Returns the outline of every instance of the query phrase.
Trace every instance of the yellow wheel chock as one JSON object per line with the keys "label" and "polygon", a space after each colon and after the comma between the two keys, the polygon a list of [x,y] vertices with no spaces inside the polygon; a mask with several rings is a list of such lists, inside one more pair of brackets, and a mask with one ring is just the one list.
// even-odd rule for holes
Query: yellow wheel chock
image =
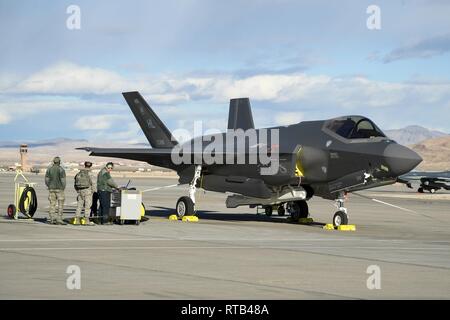
{"label": "yellow wheel chock", "polygon": [[197,216],[183,216],[182,221],[185,222],[198,222],[199,220]]}
{"label": "yellow wheel chock", "polygon": [[341,225],[336,227],[332,224],[326,224],[323,228],[323,229],[327,230],[331,230],[348,231],[356,231],[356,226],[354,225]]}

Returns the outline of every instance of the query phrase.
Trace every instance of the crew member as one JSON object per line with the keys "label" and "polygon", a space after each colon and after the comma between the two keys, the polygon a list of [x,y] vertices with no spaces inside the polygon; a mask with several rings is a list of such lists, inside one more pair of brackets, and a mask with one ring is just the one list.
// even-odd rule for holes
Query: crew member
{"label": "crew member", "polygon": [[112,162],[108,162],[105,167],[99,173],[97,179],[97,190],[100,204],[99,217],[101,224],[113,224],[109,220],[109,215],[111,199],[111,193],[114,188],[118,188],[118,186],[111,177],[110,173],[113,169],[114,166]]}
{"label": "crew member", "polygon": [[[63,213],[65,197],[64,191],[66,186],[66,177],[65,170],[61,166],[61,161],[60,157],[55,157],[53,160],[53,164],[47,169],[45,177],[45,183],[49,191],[49,203],[50,201],[49,213],[50,223],[53,224],[65,225],[63,218]],[[56,213],[56,205],[58,205],[58,213]]]}
{"label": "crew member", "polygon": [[93,183],[91,175],[91,171],[92,163],[87,160],[84,164],[84,168],[80,170],[77,174],[74,179],[74,187],[78,194],[77,199],[77,207],[75,215],[74,224],[77,225],[81,223],[80,218],[82,210],[84,206],[84,218],[86,226],[91,224],[89,218],[90,210],[92,203],[92,195],[94,190],[93,187]]}

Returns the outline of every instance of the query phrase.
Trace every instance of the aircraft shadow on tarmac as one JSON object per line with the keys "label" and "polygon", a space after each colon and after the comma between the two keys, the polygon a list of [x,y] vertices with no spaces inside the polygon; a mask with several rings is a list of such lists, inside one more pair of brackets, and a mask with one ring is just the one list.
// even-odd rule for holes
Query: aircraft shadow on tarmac
{"label": "aircraft shadow on tarmac", "polygon": [[[211,210],[197,210],[196,215],[202,220],[229,221],[265,222],[280,223],[293,223],[289,220],[289,216],[267,216],[263,213],[259,214],[253,213],[223,213]],[[160,206],[153,206],[151,210],[146,210],[145,215],[149,220],[153,217],[167,218],[174,213],[174,209],[172,208]],[[64,216],[67,220],[75,214],[76,208],[74,207],[68,206],[64,208]],[[47,217],[39,218],[34,216],[33,220],[36,222],[47,223]],[[326,223],[316,222],[307,224],[311,226],[318,226],[322,227]],[[20,220],[26,220],[29,218],[23,217],[19,217]]]}
{"label": "aircraft shadow on tarmac", "polygon": [[[221,213],[216,211],[208,210],[198,210],[196,214],[201,220],[233,221],[248,221],[282,223],[286,223],[290,222],[286,216],[266,216],[265,214],[247,213]],[[146,216],[152,217],[159,217],[168,218],[172,214],[174,214],[174,209],[172,208],[158,206],[154,206],[155,209],[146,211]],[[323,226],[324,223],[313,222],[308,225],[315,226]]]}

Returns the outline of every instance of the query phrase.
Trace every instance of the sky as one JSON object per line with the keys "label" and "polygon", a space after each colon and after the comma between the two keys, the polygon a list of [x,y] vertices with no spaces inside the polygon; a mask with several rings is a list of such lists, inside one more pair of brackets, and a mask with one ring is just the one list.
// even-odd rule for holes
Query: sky
{"label": "sky", "polygon": [[[140,91],[170,130],[183,129],[193,131],[195,121],[201,121],[204,129],[226,130],[229,98],[250,97],[256,127],[293,124],[300,121],[324,119],[349,114],[359,114],[369,117],[383,129],[399,128],[413,124],[450,133],[450,0],[432,0],[349,1],[249,0],[213,1],[207,0],[121,1],[46,1],[0,0],[0,141],[34,141],[57,138],[85,139],[96,143],[104,140],[134,143],[146,141],[121,94],[126,91]],[[373,4],[379,8],[379,29],[370,29],[367,25],[373,14],[366,9]],[[80,9],[79,29],[67,28],[67,22],[73,22],[73,11],[66,12],[72,4]]]}

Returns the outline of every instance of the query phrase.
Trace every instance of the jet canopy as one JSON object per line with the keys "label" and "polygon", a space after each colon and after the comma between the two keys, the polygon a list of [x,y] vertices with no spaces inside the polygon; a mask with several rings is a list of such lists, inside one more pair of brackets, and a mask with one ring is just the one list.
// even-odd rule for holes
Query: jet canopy
{"label": "jet canopy", "polygon": [[338,135],[344,138],[349,139],[365,139],[377,137],[386,137],[384,133],[369,119],[361,116],[345,116],[328,120],[325,124],[325,128]]}

